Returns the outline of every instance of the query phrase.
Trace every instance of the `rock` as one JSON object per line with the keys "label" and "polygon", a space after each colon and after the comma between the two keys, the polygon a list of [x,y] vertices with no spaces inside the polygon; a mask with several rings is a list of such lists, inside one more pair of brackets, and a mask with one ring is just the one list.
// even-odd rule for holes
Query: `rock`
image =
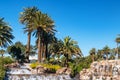
{"label": "rock", "polygon": [[[120,60],[102,60],[104,61],[97,62],[93,62],[90,67],[89,69],[83,69],[79,74],[79,80],[101,80],[105,79],[106,80],[119,80],[120,78]],[[78,75],[77,76],[78,78]]]}
{"label": "rock", "polygon": [[57,74],[65,74],[70,75],[72,71],[70,68],[64,67],[62,68],[57,70],[56,73]]}
{"label": "rock", "polygon": [[38,74],[42,74],[46,72],[46,69],[42,66],[40,65],[36,67],[37,72]]}
{"label": "rock", "polygon": [[65,70],[65,74],[70,75],[72,71],[70,68],[67,68],[66,72]]}
{"label": "rock", "polygon": [[67,67],[63,67],[63,68],[57,70],[56,73],[57,74],[65,74],[65,73],[67,69]]}
{"label": "rock", "polygon": [[19,68],[20,66],[20,64],[18,63],[10,63],[12,64],[3,65],[7,68]]}

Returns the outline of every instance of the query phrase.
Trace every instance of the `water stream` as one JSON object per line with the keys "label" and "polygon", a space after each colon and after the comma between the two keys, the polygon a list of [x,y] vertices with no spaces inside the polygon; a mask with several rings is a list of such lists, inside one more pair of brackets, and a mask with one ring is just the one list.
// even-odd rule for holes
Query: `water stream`
{"label": "water stream", "polygon": [[10,69],[6,71],[6,75],[4,80],[74,80],[72,79],[71,79],[69,75],[64,75],[63,73],[63,75],[49,74],[33,74],[29,69],[24,66],[19,67],[21,68],[10,68]]}

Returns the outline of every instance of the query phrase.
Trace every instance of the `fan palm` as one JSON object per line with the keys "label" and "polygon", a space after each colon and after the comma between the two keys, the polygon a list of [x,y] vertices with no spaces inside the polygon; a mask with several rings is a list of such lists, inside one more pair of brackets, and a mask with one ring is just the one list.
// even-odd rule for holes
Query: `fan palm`
{"label": "fan palm", "polygon": [[20,22],[25,25],[25,28],[23,28],[25,33],[27,33],[28,39],[27,38],[28,42],[27,40],[26,52],[26,56],[29,62],[29,60],[30,46],[31,39],[31,35],[32,31],[33,31],[31,27],[32,27],[33,21],[34,18],[36,13],[38,10],[36,7],[27,7],[29,8],[25,8],[23,12],[21,13],[20,18]]}
{"label": "fan palm", "polygon": [[0,19],[0,46],[2,47],[6,47],[12,43],[12,39],[15,37],[12,35],[12,30],[9,25],[5,22],[3,20],[5,19],[1,18]]}
{"label": "fan palm", "polygon": [[93,63],[94,62],[96,51],[96,49],[94,48],[92,48],[89,53],[90,53]]}
{"label": "fan palm", "polygon": [[110,54],[110,48],[107,46],[106,45],[103,49],[104,53],[106,55],[107,61],[108,59],[108,54]]}

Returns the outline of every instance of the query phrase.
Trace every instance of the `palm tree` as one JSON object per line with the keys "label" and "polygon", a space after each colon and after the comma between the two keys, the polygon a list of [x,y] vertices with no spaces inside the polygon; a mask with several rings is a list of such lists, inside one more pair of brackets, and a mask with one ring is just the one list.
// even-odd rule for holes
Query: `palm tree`
{"label": "palm tree", "polygon": [[45,50],[44,55],[45,60],[47,57],[47,60],[49,56],[48,51],[48,45],[50,45],[54,42],[56,42],[56,39],[55,34],[52,34],[45,32],[43,36],[44,36],[44,40],[45,48],[44,52]]}
{"label": "palm tree", "polygon": [[89,53],[90,53],[93,63],[95,59],[96,49],[94,48],[92,48]]}
{"label": "palm tree", "polygon": [[110,59],[115,59],[116,53],[116,49],[114,48],[110,50]]}
{"label": "palm tree", "polygon": [[77,44],[77,42],[73,40],[68,36],[64,38],[63,42],[63,46],[60,47],[62,48],[61,51],[64,55],[66,58],[66,59],[65,63],[68,68],[68,62],[69,56],[72,56],[70,55],[76,54],[82,56],[82,54],[80,49]]}
{"label": "palm tree", "polygon": [[118,34],[118,35],[115,41],[116,41],[117,45],[117,49],[118,59],[119,57],[119,49],[118,49],[120,41],[120,34]]}
{"label": "palm tree", "polygon": [[12,30],[9,25],[5,22],[4,21],[3,22],[4,18],[0,18],[0,47],[6,47],[12,43],[12,39],[15,37],[12,35]]}
{"label": "palm tree", "polygon": [[27,38],[28,42],[27,40],[26,52],[26,55],[28,62],[29,60],[30,46],[31,39],[31,35],[32,31],[33,31],[31,27],[32,27],[33,21],[34,18],[36,13],[38,10],[36,7],[27,7],[29,8],[25,8],[23,12],[21,13],[20,18],[19,18],[21,23],[25,25],[25,28],[23,28],[25,33],[27,33],[28,40]]}
{"label": "palm tree", "polygon": [[103,57],[103,52],[104,54],[103,50],[98,50],[97,53],[97,59],[102,59]]}
{"label": "palm tree", "polygon": [[105,56],[106,54],[106,58],[108,61],[108,54],[110,54],[110,48],[107,46],[106,45],[103,49]]}
{"label": "palm tree", "polygon": [[6,51],[2,49],[1,48],[0,53],[2,56],[3,58],[3,55],[5,52]]}
{"label": "palm tree", "polygon": [[33,23],[34,27],[32,29],[34,30],[34,34],[32,34],[36,36],[34,37],[37,37],[37,44],[38,48],[37,46],[38,50],[38,61],[41,62],[43,54],[44,46],[44,35],[43,37],[44,32],[50,33],[50,34],[54,33],[55,29],[54,31],[54,21],[46,14],[41,13],[43,12],[38,11],[36,14],[34,21],[34,25]]}

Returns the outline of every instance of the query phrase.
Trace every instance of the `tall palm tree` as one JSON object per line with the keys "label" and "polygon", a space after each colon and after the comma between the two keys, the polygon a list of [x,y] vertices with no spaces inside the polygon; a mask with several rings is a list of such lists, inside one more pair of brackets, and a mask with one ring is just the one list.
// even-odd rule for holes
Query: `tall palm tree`
{"label": "tall palm tree", "polygon": [[3,58],[3,56],[5,52],[6,51],[2,49],[1,48],[0,53],[2,56]]}
{"label": "tall palm tree", "polygon": [[47,32],[48,34],[48,32],[52,34],[54,31],[54,21],[46,14],[41,13],[43,12],[38,11],[36,14],[34,21],[34,25],[33,23],[34,27],[32,29],[34,30],[34,34],[36,38],[37,36],[37,42],[38,46],[37,44],[38,48],[38,61],[41,62],[43,56],[44,42],[44,35],[43,37],[44,32]]}
{"label": "tall palm tree", "polygon": [[44,55],[45,60],[47,57],[47,60],[49,56],[48,51],[48,45],[50,45],[55,42],[56,42],[57,38],[56,39],[55,34],[46,33],[46,31],[43,36],[44,36],[44,40],[45,48],[44,52],[45,50]]}
{"label": "tall palm tree", "polygon": [[117,45],[117,49],[118,59],[119,57],[119,50],[118,46],[119,48],[120,38],[120,34],[118,34],[118,35],[115,41],[116,41]]}
{"label": "tall palm tree", "polygon": [[77,54],[81,56],[82,56],[81,50],[80,49],[77,44],[77,42],[73,40],[68,36],[64,38],[63,42],[63,46],[61,46],[62,48],[62,52],[66,58],[66,59],[65,63],[68,68],[68,62],[69,56],[74,55],[72,54]]}
{"label": "tall palm tree", "polygon": [[12,43],[12,39],[15,37],[12,35],[12,30],[9,25],[5,22],[4,21],[3,22],[4,18],[0,18],[0,47],[6,47]]}
{"label": "tall palm tree", "polygon": [[95,59],[96,49],[94,48],[92,48],[89,53],[90,53],[93,63]]}
{"label": "tall palm tree", "polygon": [[108,61],[108,56],[110,53],[110,48],[107,46],[106,45],[103,49],[105,56],[106,54],[106,58]]}
{"label": "tall palm tree", "polygon": [[24,8],[24,11],[21,13],[20,18],[19,18],[21,23],[25,25],[24,29],[23,27],[25,33],[27,33],[28,40],[27,38],[28,42],[27,40],[26,53],[26,55],[28,62],[29,60],[30,47],[31,39],[31,35],[32,31],[33,31],[31,27],[33,27],[33,23],[34,25],[33,20],[34,19],[36,12],[39,10],[35,7],[27,7],[29,8]]}

